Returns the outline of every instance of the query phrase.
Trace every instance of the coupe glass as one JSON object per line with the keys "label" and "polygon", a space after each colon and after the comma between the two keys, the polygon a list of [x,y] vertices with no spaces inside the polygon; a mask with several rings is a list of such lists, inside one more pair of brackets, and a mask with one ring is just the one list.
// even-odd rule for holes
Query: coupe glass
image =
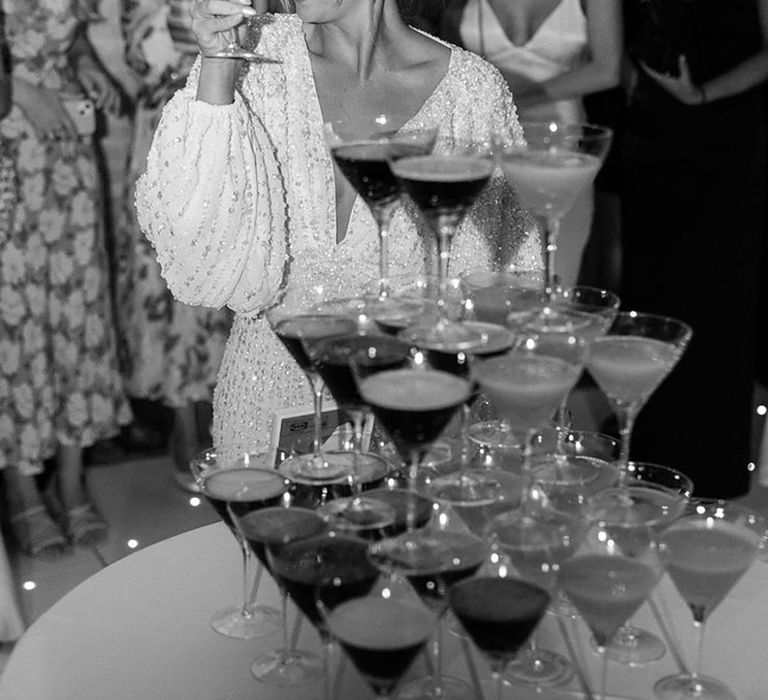
{"label": "coupe glass", "polygon": [[325,616],[325,624],[331,635],[342,648],[379,699],[394,697],[398,686],[417,656],[425,647],[439,622],[436,614],[416,597],[412,589],[398,579],[388,578],[384,584],[375,586],[367,595],[352,598],[328,610],[322,604],[320,608]]}
{"label": "coupe glass", "polygon": [[266,315],[271,328],[304,372],[313,393],[314,425],[313,449],[311,454],[291,456],[280,465],[280,471],[293,480],[310,483],[325,482],[346,478],[351,471],[347,458],[334,462],[331,454],[321,452],[322,436],[322,402],[324,382],[307,352],[306,343],[336,336],[345,336],[358,331],[358,322],[347,308],[317,305],[302,311],[291,311],[280,308],[270,310]]}
{"label": "coupe glass", "polygon": [[503,675],[507,667],[537,627],[551,601],[548,592],[539,585],[523,579],[505,555],[493,544],[492,549],[484,565],[476,574],[452,585],[448,592],[448,601],[450,608],[489,665],[497,687],[497,700],[501,700],[503,696]]}
{"label": "coupe glass", "polygon": [[[298,507],[272,507],[234,517],[244,538],[253,553],[265,568],[270,571],[267,548],[283,546],[317,535],[326,530],[326,523],[315,511]],[[288,626],[284,623],[282,648],[257,656],[251,667],[251,673],[259,680],[270,685],[287,686],[299,685],[320,677],[323,672],[323,664],[317,656],[309,652],[291,647],[288,638]],[[280,591],[283,617],[287,621],[287,593],[279,578],[273,575]]]}
{"label": "coupe glass", "polygon": [[661,535],[661,540],[669,551],[668,572],[679,593],[690,608],[699,637],[696,671],[661,678],[653,687],[658,700],[682,700],[688,698],[701,698],[705,700],[736,700],[736,695],[721,681],[701,674],[705,624],[711,614],[746,572],[764,548],[766,524],[762,517],[742,505],[721,501],[693,501],[687,513],[669,526]]}
{"label": "coupe glass", "polygon": [[[626,471],[626,478],[622,484],[603,490],[590,498],[590,511],[599,519],[609,521],[618,514],[619,518],[631,517],[651,527],[658,535],[683,514],[694,487],[690,478],[675,469],[652,463],[630,462]],[[636,627],[628,621],[615,634],[605,650],[609,659],[625,664],[640,665],[662,658],[667,648],[659,637],[646,630]]]}
{"label": "coupe glass", "polygon": [[241,605],[228,607],[215,612],[210,624],[216,632],[225,636],[241,639],[250,639],[271,635],[280,629],[284,622],[280,613],[269,606],[254,605],[254,600],[262,572],[261,565],[257,566],[255,576],[251,576],[251,551],[232,517],[231,507],[240,513],[278,505],[290,488],[287,480],[273,470],[265,469],[266,461],[265,456],[248,454],[230,464],[225,465],[218,461],[215,450],[204,450],[189,464],[200,491],[235,537],[242,553],[243,569],[243,601]]}
{"label": "coupe glass", "polygon": [[692,328],[681,321],[668,317],[631,311],[618,313],[607,334],[594,340],[591,345],[587,365],[592,376],[607,398],[618,419],[622,445],[619,463],[625,467],[629,461],[631,435],[636,417],[649,398],[680,359],[692,336]]}
{"label": "coupe glass", "polygon": [[561,563],[558,573],[559,585],[575,606],[591,630],[602,658],[602,669],[600,685],[600,698],[606,699],[607,655],[603,652],[615,633],[646,600],[664,573],[665,557],[649,527],[627,515],[624,519],[615,518],[609,522],[597,521],[591,526],[577,550]]}
{"label": "coupe glass", "polygon": [[392,170],[429,224],[437,240],[438,260],[438,291],[437,304],[439,317],[436,323],[423,327],[423,340],[433,346],[441,342],[454,347],[463,342],[468,347],[477,342],[479,334],[451,321],[445,312],[445,286],[448,280],[451,256],[451,244],[461,222],[490,179],[495,166],[492,147],[490,142],[473,142],[459,142],[450,147],[442,145],[429,155],[400,157],[394,153],[391,163]]}
{"label": "coupe glass", "polygon": [[516,191],[522,205],[541,220],[544,234],[544,251],[546,274],[545,290],[553,296],[557,288],[555,273],[555,257],[561,221],[579,195],[591,185],[608,152],[612,137],[612,130],[603,126],[579,123],[537,122],[522,122],[526,146],[509,146],[500,151],[500,163],[508,179]]}
{"label": "coupe glass", "polygon": [[394,175],[389,163],[393,157],[420,156],[429,154],[433,149],[437,135],[437,128],[412,128],[407,125],[410,114],[382,113],[370,118],[357,117],[329,122],[325,124],[326,141],[335,162],[344,177],[367,204],[378,226],[380,246],[377,292],[380,297],[387,297],[389,293],[388,242],[389,227],[402,193],[402,184]]}

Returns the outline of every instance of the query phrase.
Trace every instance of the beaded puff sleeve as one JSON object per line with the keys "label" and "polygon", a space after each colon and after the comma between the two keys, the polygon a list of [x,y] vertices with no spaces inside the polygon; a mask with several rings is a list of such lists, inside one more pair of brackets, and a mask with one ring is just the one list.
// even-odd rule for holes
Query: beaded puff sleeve
{"label": "beaded puff sleeve", "polygon": [[176,298],[188,304],[216,307],[227,305],[238,313],[248,315],[257,313],[277,297],[287,256],[287,233],[285,203],[277,161],[266,132],[259,120],[246,106],[243,97],[237,91],[232,105],[211,105],[195,99],[199,62],[193,70],[186,87],[178,92],[166,107],[148,157],[146,173],[139,180],[136,190],[136,205],[141,228],[154,246],[168,286]]}

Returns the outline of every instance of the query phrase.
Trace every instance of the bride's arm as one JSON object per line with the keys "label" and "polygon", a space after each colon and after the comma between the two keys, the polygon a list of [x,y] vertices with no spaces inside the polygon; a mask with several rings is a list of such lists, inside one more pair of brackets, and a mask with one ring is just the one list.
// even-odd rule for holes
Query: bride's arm
{"label": "bride's arm", "polygon": [[[227,305],[241,313],[256,313],[275,298],[280,287],[287,253],[285,202],[281,176],[272,145],[259,119],[239,92],[233,92],[231,104],[211,104],[195,97],[201,93],[202,73],[199,60],[190,75],[187,87],[177,93],[165,108],[148,157],[146,173],[137,182],[136,205],[141,228],[155,248],[168,286],[176,298],[189,304],[216,307]],[[244,80],[244,89],[255,79],[253,67]]]}

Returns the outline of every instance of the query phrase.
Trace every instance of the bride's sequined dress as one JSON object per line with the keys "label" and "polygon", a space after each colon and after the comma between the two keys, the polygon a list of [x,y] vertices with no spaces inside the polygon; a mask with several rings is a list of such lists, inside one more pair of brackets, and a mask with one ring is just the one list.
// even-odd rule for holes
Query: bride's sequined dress
{"label": "bride's sequined dress", "polygon": [[[296,16],[265,16],[252,23],[250,40],[261,53],[279,60],[274,63],[253,63],[245,68],[233,105],[215,106],[195,100],[198,66],[194,68],[187,86],[166,107],[148,159],[147,171],[138,183],[136,201],[142,229],[155,246],[169,287],[179,299],[191,304],[232,307],[236,314],[214,397],[214,442],[226,459],[246,451],[264,452],[269,446],[273,413],[278,408],[312,403],[307,380],[267,325],[263,311],[276,304],[298,309],[316,297],[318,287],[327,298],[355,295],[377,276],[378,242],[375,223],[362,199],[356,198],[344,240],[336,244],[334,168],[323,138],[322,117],[301,24]],[[501,76],[476,55],[453,48],[447,73],[408,126],[439,124],[443,144],[504,129],[508,142],[522,139],[512,99]],[[468,216],[455,240],[452,272],[512,262],[522,269],[540,268],[540,244],[502,175],[496,176]],[[412,206],[406,204],[396,214],[390,230],[389,248],[392,273],[417,274],[427,269],[434,254],[434,239]]]}

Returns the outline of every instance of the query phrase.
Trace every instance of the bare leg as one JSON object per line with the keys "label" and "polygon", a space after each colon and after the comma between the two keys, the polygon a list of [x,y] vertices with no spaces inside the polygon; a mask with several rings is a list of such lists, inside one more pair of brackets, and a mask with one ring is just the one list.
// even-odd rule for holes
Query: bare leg
{"label": "bare leg", "polygon": [[51,518],[44,505],[34,477],[22,475],[16,468],[8,468],[3,471],[11,525],[17,545],[26,554],[32,556],[40,555],[50,557],[59,556],[68,550],[68,544],[58,525]]}
{"label": "bare leg", "polygon": [[195,405],[190,403],[182,407],[174,409],[174,418],[172,444],[172,451],[174,463],[176,470],[185,474],[189,473],[189,463],[198,451],[198,435]]}
{"label": "bare leg", "polygon": [[80,446],[70,445],[61,445],[57,457],[57,479],[60,500],[64,510],[70,537],[74,543],[87,546],[95,544],[105,539],[109,527],[91,502],[85,488],[83,468],[83,451]]}

